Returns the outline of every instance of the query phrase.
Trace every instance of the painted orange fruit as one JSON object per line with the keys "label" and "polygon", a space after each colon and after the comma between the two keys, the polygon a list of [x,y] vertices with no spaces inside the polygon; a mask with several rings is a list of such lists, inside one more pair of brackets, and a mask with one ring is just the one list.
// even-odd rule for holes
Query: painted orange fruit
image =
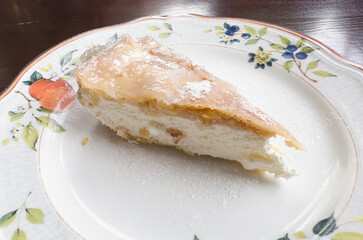
{"label": "painted orange fruit", "polygon": [[60,112],[64,112],[69,110],[75,105],[76,94],[72,86],[65,80],[60,78],[56,81],[52,81],[49,79],[40,79],[33,83],[29,88],[29,94],[34,98],[38,100],[41,106],[47,109],[56,111]]}

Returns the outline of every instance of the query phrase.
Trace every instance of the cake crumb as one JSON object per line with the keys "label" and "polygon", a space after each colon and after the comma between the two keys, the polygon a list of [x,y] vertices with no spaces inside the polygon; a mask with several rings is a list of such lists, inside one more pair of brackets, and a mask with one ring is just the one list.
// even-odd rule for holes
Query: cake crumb
{"label": "cake crumb", "polygon": [[89,140],[88,136],[87,138],[86,136],[82,141],[82,145],[84,146],[88,144]]}
{"label": "cake crumb", "polygon": [[173,138],[174,143],[176,144],[180,143],[178,142],[186,135],[183,132],[178,129],[172,128],[168,128],[167,130],[167,134],[168,132]]}

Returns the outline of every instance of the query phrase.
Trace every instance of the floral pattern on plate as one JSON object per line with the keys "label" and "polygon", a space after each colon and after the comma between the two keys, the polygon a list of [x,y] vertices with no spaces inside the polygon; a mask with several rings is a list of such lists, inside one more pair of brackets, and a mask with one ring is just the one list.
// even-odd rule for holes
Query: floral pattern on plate
{"label": "floral pattern on plate", "polygon": [[[15,109],[8,111],[10,122],[14,122],[15,126],[11,127],[9,137],[2,140],[2,146],[8,145],[11,141],[17,143],[21,137],[30,149],[36,150],[36,146],[39,136],[39,127],[46,127],[53,132],[60,133],[66,130],[55,120],[51,116],[52,113],[63,112],[70,110],[76,101],[76,94],[74,89],[68,82],[73,75],[75,66],[79,63],[79,58],[72,59],[73,53],[78,50],[73,50],[60,58],[56,69],[51,61],[45,66],[39,67],[39,71],[34,71],[31,75],[29,80],[23,81],[23,84],[29,86],[28,92],[14,91],[21,96],[26,103],[19,106]],[[44,78],[43,74],[48,76]],[[27,117],[23,116],[30,115]]]}
{"label": "floral pattern on plate", "polygon": [[281,43],[274,43],[268,39],[268,27],[264,27],[257,30],[253,26],[244,25],[245,31],[241,30],[242,28],[236,25],[231,25],[225,22],[223,26],[214,26],[214,29],[204,30],[204,33],[210,33],[214,31],[220,39],[220,43],[228,44],[232,44],[236,42],[240,43],[244,43],[244,45],[253,45],[263,41],[267,43],[271,50],[265,49],[265,51],[261,45],[254,53],[249,53],[250,58],[249,63],[256,62],[255,68],[265,69],[265,64],[268,66],[272,66],[272,62],[279,60],[271,57],[275,55],[281,55],[280,62],[281,62],[285,59],[282,65],[286,70],[290,72],[291,68],[295,65],[303,77],[313,82],[319,82],[308,74],[311,73],[319,77],[337,77],[333,74],[324,70],[315,70],[318,66],[320,60],[318,59],[311,60],[307,63],[303,62],[302,61],[307,59],[314,50],[312,47],[304,45],[306,40],[303,38],[295,43],[283,36],[279,36]]}
{"label": "floral pattern on plate", "polygon": [[20,227],[21,219],[22,221],[24,211],[25,211],[26,219],[27,219],[29,223],[36,224],[43,224],[44,222],[44,214],[42,210],[37,208],[29,208],[26,204],[28,199],[32,192],[29,192],[29,193],[24,201],[19,208],[16,209],[11,211],[4,215],[0,218],[0,228],[4,228],[7,227],[14,222],[17,217],[17,222],[16,229],[13,234],[11,239],[14,240],[26,240],[27,236],[25,232]]}
{"label": "floral pattern on plate", "polygon": [[174,31],[173,32],[173,28],[171,24],[169,23],[163,23],[163,27],[154,25],[152,25],[146,28],[149,30],[158,32],[161,31],[161,32],[158,36],[158,38],[163,38],[161,39],[169,38],[172,34],[176,34],[180,37],[182,36]]}

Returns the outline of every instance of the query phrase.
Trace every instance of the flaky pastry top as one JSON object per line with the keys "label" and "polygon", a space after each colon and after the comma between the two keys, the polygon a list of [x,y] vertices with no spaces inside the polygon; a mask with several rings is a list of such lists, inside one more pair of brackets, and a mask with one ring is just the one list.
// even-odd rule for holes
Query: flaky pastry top
{"label": "flaky pastry top", "polygon": [[195,112],[199,110],[204,114],[211,114],[223,119],[230,119],[247,126],[263,134],[274,135],[278,134],[286,138],[286,145],[299,149],[303,149],[302,145],[293,137],[289,131],[262,111],[252,105],[236,91],[235,87],[228,83],[221,80],[207,71],[202,66],[194,65],[190,59],[176,52],[172,49],[156,42],[152,37],[148,36],[135,40],[128,35],[124,35],[114,41],[104,46],[97,46],[87,51],[82,55],[81,60],[75,71],[75,76],[81,88],[85,88],[102,94],[114,100],[119,101],[127,100],[134,103],[141,104],[152,102],[170,110],[175,109],[190,109]]}

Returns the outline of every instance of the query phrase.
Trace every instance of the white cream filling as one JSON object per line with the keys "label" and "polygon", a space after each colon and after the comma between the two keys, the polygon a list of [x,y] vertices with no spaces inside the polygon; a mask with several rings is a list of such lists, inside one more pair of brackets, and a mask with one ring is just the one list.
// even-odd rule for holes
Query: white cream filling
{"label": "white cream filling", "polygon": [[[96,106],[88,106],[89,111],[95,115],[104,124],[117,131],[117,134],[125,137],[126,133],[136,138],[150,139],[164,145],[174,146],[187,152],[201,155],[205,155],[237,161],[241,163],[245,169],[252,170],[265,170],[275,175],[275,177],[281,177],[288,178],[295,175],[295,171],[286,166],[283,160],[283,156],[276,152],[271,144],[271,138],[259,135],[250,130],[233,128],[229,126],[220,124],[203,125],[200,120],[194,120],[173,115],[159,114],[148,114],[135,105],[110,101],[101,98]],[[86,105],[92,102],[88,95],[82,93],[82,103]],[[182,136],[174,137],[170,132],[170,128],[181,132]]]}

